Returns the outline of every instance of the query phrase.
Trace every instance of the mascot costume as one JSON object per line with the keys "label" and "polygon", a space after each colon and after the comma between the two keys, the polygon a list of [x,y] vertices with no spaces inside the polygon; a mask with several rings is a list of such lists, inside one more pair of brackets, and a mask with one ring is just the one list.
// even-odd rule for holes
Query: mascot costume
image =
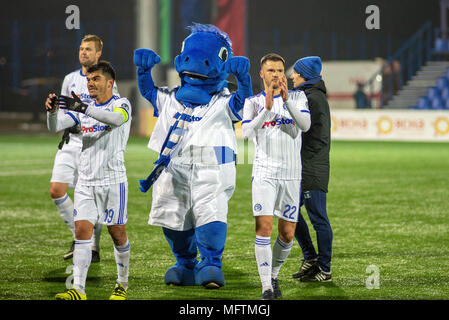
{"label": "mascot costume", "polygon": [[[249,73],[250,63],[247,57],[233,57],[231,42],[228,35],[213,25],[194,24],[189,27],[191,33],[182,44],[181,52],[175,59],[175,67],[181,81],[181,85],[171,90],[166,87],[156,87],[151,76],[151,68],[160,61],[160,57],[153,51],[148,49],[137,49],[134,53],[134,63],[137,67],[139,92],[154,106],[154,115],[158,118],[147,147],[161,153],[152,171],[146,180],[140,180],[140,191],[145,192],[152,187],[152,203],[148,224],[161,226],[176,260],[176,264],[167,270],[164,281],[168,285],[178,285],[182,286],[199,285],[212,289],[225,285],[221,259],[226,239],[228,202],[235,190],[237,144],[233,124],[240,121],[245,99],[252,95],[251,80]],[[238,90],[232,94],[228,91],[226,79],[231,72],[237,80]],[[196,259],[199,250],[200,262]]]}

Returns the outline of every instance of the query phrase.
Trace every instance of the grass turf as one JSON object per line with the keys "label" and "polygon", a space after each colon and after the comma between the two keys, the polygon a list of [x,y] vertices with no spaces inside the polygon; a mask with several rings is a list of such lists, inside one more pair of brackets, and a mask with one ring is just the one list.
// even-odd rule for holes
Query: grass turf
{"label": "grass turf", "polygon": [[[449,193],[449,144],[439,143],[362,142],[333,141],[331,152],[331,175],[328,198],[328,211],[334,235],[332,267],[333,279],[331,283],[302,283],[290,277],[298,269],[302,255],[296,241],[288,260],[282,268],[279,277],[284,299],[298,300],[319,299],[359,300],[372,299],[448,299],[449,229],[447,197]],[[48,193],[49,182],[58,140],[55,135],[13,136],[0,136],[0,244],[0,300],[28,300],[53,299],[55,294],[65,290],[65,283],[70,274],[66,272],[71,263],[61,259],[71,243],[70,232],[61,219]],[[137,179],[144,178],[151,170],[156,154],[146,149],[147,139],[131,137],[128,144],[126,159],[129,183],[128,217],[127,232],[132,245],[128,299],[142,300],[177,299],[260,299],[261,289],[254,256],[254,221],[251,214],[251,164],[237,165],[237,187],[229,204],[227,241],[223,259],[223,268],[227,283],[225,287],[215,290],[206,290],[201,287],[168,287],[163,282],[164,273],[175,262],[161,229],[147,224],[152,192],[144,194],[139,191]],[[86,288],[88,299],[107,299],[112,291],[116,275],[116,269],[110,236],[104,226],[101,241],[101,262],[90,266]],[[366,289],[367,268],[370,264],[379,267],[379,289]],[[315,233],[307,218],[313,238]]]}

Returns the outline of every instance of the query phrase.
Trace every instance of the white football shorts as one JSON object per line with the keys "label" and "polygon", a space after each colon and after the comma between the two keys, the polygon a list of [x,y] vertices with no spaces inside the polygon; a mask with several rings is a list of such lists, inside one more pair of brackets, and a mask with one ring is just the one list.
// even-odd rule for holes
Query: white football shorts
{"label": "white football shorts", "polygon": [[52,175],[50,182],[68,183],[70,188],[74,188],[78,177],[78,170],[77,170],[79,162],[81,149],[80,147],[68,144],[65,144],[63,148],[57,152],[54,160],[54,164],[53,168]]}
{"label": "white football shorts", "polygon": [[162,173],[152,188],[152,204],[148,224],[153,225],[160,226],[179,231],[185,231],[215,221],[227,222],[228,202],[232,195],[235,188],[236,170],[234,162],[218,165],[192,164],[182,164],[172,161],[167,168]]}
{"label": "white football shorts", "polygon": [[297,222],[300,209],[300,200],[301,180],[285,180],[253,177],[252,184],[252,208],[254,217],[268,215],[274,216],[290,222]]}
{"label": "white football shorts", "polygon": [[127,221],[128,182],[123,182],[123,183],[101,186],[89,186],[77,184],[74,193],[74,221],[83,220],[87,220],[94,225],[98,223],[106,225],[125,225]]}

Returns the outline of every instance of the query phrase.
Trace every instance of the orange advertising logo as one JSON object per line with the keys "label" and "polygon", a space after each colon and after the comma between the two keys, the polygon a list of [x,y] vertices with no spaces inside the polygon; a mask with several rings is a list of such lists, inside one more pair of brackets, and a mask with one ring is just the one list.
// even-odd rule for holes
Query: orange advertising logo
{"label": "orange advertising logo", "polygon": [[393,122],[391,118],[386,116],[382,116],[382,118],[381,116],[377,122],[377,125],[378,135],[383,134],[390,134],[393,128]]}
{"label": "orange advertising logo", "polygon": [[445,117],[441,116],[435,120],[434,125],[435,132],[434,133],[435,136],[441,135],[445,135],[449,133],[449,119]]}

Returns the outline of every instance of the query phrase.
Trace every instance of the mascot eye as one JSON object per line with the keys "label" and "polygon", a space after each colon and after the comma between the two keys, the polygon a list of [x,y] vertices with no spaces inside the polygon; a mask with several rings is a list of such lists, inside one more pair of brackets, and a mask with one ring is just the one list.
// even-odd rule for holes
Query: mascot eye
{"label": "mascot eye", "polygon": [[183,41],[182,44],[181,49],[181,53],[184,51],[185,41]]}
{"label": "mascot eye", "polygon": [[219,52],[218,55],[220,59],[224,62],[227,60],[228,56],[228,51],[226,47],[222,47]]}

